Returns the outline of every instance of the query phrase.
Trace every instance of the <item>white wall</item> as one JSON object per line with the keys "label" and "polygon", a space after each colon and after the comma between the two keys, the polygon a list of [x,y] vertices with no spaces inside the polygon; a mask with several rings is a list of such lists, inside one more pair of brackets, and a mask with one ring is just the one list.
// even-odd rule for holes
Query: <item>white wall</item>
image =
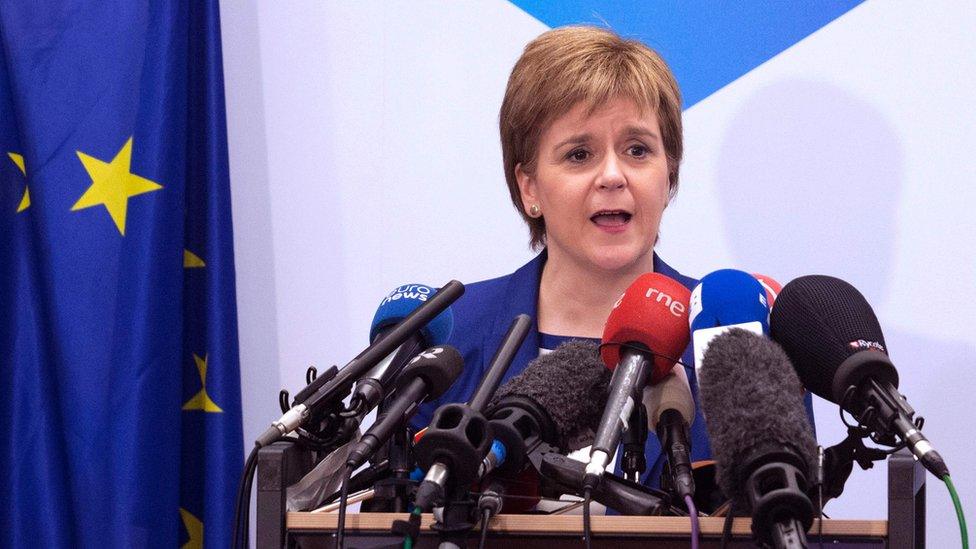
{"label": "white wall", "polygon": [[[452,278],[468,282],[509,272],[529,258],[526,231],[511,206],[504,183],[496,118],[508,73],[526,43],[547,28],[508,2],[315,2],[224,2],[222,18],[237,262],[245,439],[252,440],[277,414],[277,389],[300,389],[306,365],[343,364],[364,346],[377,301],[396,284],[415,281],[438,285]],[[877,310],[910,403],[927,418],[925,431],[947,459],[970,516],[976,507],[976,461],[969,433],[975,419],[967,397],[976,383],[976,305],[976,218],[971,213],[976,196],[972,151],[976,149],[976,116],[970,102],[976,83],[976,11],[966,2],[945,2],[922,11],[916,5],[868,1],[686,111],[682,189],[665,216],[659,253],[683,272],[697,277],[726,266],[765,272],[782,281],[813,272],[836,275],[859,286]],[[884,518],[887,474],[883,467],[854,473],[843,497],[826,508],[834,518]],[[958,531],[944,487],[929,478],[929,544],[934,547],[958,545]],[[830,445],[844,437],[835,406],[819,401],[816,408],[820,442]]]}

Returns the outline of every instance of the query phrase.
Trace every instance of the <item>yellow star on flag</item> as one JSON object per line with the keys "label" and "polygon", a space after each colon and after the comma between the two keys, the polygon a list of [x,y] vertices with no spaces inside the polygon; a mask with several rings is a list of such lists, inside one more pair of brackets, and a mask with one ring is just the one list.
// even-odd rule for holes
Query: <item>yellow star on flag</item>
{"label": "yellow star on flag", "polygon": [[200,268],[205,267],[205,263],[200,257],[186,249],[184,249],[184,268]]}
{"label": "yellow star on flag", "polygon": [[[12,152],[8,152],[9,157],[19,169],[26,178],[25,162],[22,155]],[[25,186],[24,193],[17,209],[17,214],[27,209],[30,205],[29,187]]]}
{"label": "yellow star on flag", "polygon": [[206,391],[207,356],[201,358],[194,353],[193,357],[201,379],[202,389],[181,407],[184,411],[195,410],[201,410],[205,412],[224,412],[209,396]]}
{"label": "yellow star on flag", "polygon": [[133,139],[130,137],[113,159],[108,163],[76,150],[76,152],[92,180],[92,184],[72,207],[71,212],[99,205],[104,205],[119,231],[124,237],[128,199],[133,196],[158,190],[164,188],[159,184],[130,172]]}
{"label": "yellow star on flag", "polygon": [[203,523],[196,517],[181,507],[179,510],[185,528],[190,539],[183,545],[181,549],[202,549],[203,545]]}

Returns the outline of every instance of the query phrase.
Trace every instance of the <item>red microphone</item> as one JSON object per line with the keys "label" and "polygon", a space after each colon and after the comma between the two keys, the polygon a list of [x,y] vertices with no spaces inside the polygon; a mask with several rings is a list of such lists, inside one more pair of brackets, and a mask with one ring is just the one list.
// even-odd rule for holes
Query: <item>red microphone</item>
{"label": "red microphone", "polygon": [[601,357],[609,370],[615,370],[620,361],[621,345],[639,343],[654,353],[653,368],[650,374],[650,383],[655,384],[669,374],[688,344],[690,337],[688,318],[688,305],[690,301],[690,291],[678,282],[659,273],[646,273],[636,279],[615,304],[605,325],[601,349]]}
{"label": "red microphone", "polygon": [[756,273],[752,273],[752,275],[764,288],[770,310],[771,310],[777,297],[782,290],[782,285],[774,279],[766,275]]}
{"label": "red microphone", "polygon": [[669,374],[689,341],[688,307],[691,292],[678,282],[658,273],[647,273],[637,278],[615,304],[606,323],[602,342],[601,355],[606,366],[613,371],[607,403],[594,440],[584,479],[584,491],[595,488],[620,440],[620,436],[649,378],[652,385]]}

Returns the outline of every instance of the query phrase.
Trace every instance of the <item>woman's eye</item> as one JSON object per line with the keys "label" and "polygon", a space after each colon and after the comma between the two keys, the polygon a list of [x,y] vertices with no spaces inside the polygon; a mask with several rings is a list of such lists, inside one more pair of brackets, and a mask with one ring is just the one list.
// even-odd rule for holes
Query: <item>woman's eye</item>
{"label": "woman's eye", "polygon": [[628,153],[632,156],[640,158],[646,156],[650,153],[650,150],[646,147],[642,145],[633,145],[628,148]]}
{"label": "woman's eye", "polygon": [[586,161],[589,157],[589,152],[583,149],[577,149],[570,152],[567,157],[570,160],[574,162],[582,162]]}

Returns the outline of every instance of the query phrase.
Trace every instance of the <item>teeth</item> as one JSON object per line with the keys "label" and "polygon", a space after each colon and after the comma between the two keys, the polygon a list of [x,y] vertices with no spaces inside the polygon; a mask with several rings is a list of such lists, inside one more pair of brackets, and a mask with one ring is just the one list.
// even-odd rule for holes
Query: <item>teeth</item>
{"label": "teeth", "polygon": [[599,225],[608,226],[621,226],[626,223],[631,219],[632,215],[621,210],[613,210],[611,211],[601,211],[591,217],[591,221]]}

